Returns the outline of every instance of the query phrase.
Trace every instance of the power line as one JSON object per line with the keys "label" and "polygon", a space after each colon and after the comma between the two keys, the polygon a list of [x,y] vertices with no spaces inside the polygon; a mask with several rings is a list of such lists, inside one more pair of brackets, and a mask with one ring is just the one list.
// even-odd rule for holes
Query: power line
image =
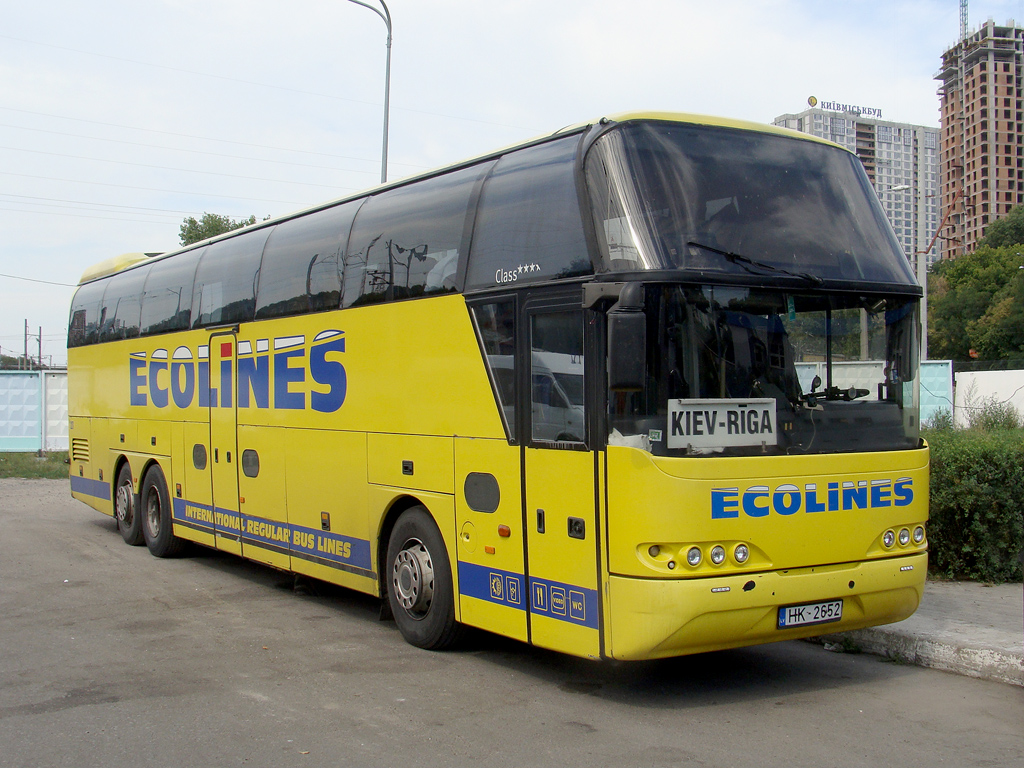
{"label": "power line", "polygon": [[113,143],[121,145],[154,148],[163,150],[223,158],[246,160],[247,161],[269,163],[321,170],[376,175],[376,171],[367,171],[310,164],[240,155],[235,155],[140,142],[136,142],[64,132],[0,123],[0,127],[61,136]]}
{"label": "power line", "polygon": [[338,189],[338,185],[332,185],[277,179],[272,179],[212,171],[199,170],[126,161],[75,155],[39,150],[4,146],[0,146],[0,150],[17,151],[47,156],[123,165],[135,167],[215,176],[223,178],[231,178],[280,184],[286,184],[333,189]]}
{"label": "power line", "polygon": [[0,273],[0,277],[5,277],[10,279],[21,280],[36,283],[40,283],[58,286],[71,287],[76,287],[77,284],[70,284],[25,277],[21,276]]}
{"label": "power line", "polygon": [[[186,195],[193,197],[214,197],[238,201],[243,200],[258,202],[278,203],[288,205],[301,205],[308,204],[296,201],[245,197],[230,195],[223,195],[212,193],[202,193],[194,191],[187,191],[175,190],[91,181],[17,173],[4,171],[0,171],[0,175],[12,176],[52,181],[93,185],[147,191]],[[348,188],[338,187],[338,189],[349,189],[355,192],[354,188]]]}
{"label": "power line", "polygon": [[[180,214],[195,214],[196,210],[170,209],[154,208],[138,206],[133,206],[105,203],[97,203],[86,201],[23,195],[0,192],[0,197],[10,197],[28,200],[36,200],[45,201],[48,203],[66,203],[109,208],[116,208],[127,209],[151,212]],[[238,218],[237,215],[232,218]],[[41,205],[45,203],[38,203]]]}
{"label": "power line", "polygon": [[[341,159],[371,162],[365,158],[361,158],[299,149],[273,146],[212,137],[202,136],[100,121],[1,106],[1,110],[89,124],[177,137],[228,144],[247,147]],[[425,169],[429,167],[405,163],[393,163],[391,164]]]}
{"label": "power line", "polygon": [[[276,90],[376,107],[380,105],[375,102],[368,102],[334,95],[248,80],[142,61],[93,52],[0,34],[1,38],[29,44],[77,53],[83,55],[123,62],[176,72]],[[399,111],[425,115],[519,130],[538,132],[534,129],[488,121],[407,108],[395,108]]]}
{"label": "power line", "polygon": [[166,225],[171,223],[168,219],[158,221],[133,218],[124,218],[109,216],[93,216],[82,214],[77,214],[64,212],[11,208],[0,206],[0,210],[21,213],[91,219],[95,220],[118,221],[137,223]]}

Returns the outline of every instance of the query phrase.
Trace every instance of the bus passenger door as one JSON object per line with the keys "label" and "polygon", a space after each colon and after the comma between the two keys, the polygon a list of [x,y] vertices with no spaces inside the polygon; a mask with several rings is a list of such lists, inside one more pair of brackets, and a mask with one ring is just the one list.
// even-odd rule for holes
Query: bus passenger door
{"label": "bus passenger door", "polygon": [[544,298],[527,302],[524,329],[528,334],[519,347],[525,351],[529,379],[522,375],[523,403],[525,450],[525,523],[527,531],[528,580],[531,642],[542,647],[583,656],[600,657],[599,542],[596,454],[587,447],[585,391],[585,338],[584,315],[577,295],[568,299]]}
{"label": "bus passenger door", "polygon": [[528,641],[524,538],[522,506],[521,445],[515,435],[516,301],[514,297],[506,296],[474,304],[472,313],[491,377],[507,439],[455,438],[455,455],[457,546],[457,575],[461,622],[523,641]]}
{"label": "bus passenger door", "polygon": [[235,401],[236,336],[232,331],[211,334],[208,351],[208,379],[210,418],[210,442],[209,461],[212,489],[216,548],[241,556],[241,536],[243,525],[239,504],[237,438],[237,405]]}

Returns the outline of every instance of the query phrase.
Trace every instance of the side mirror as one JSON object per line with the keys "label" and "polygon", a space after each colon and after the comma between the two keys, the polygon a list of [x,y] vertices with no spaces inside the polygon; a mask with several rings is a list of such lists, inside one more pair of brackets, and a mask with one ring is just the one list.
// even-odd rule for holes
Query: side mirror
{"label": "side mirror", "polygon": [[644,311],[644,292],[642,283],[629,283],[622,287],[618,302],[607,312],[608,336],[608,385],[611,392],[628,392],[641,391],[644,387],[646,375],[646,330],[647,320]]}

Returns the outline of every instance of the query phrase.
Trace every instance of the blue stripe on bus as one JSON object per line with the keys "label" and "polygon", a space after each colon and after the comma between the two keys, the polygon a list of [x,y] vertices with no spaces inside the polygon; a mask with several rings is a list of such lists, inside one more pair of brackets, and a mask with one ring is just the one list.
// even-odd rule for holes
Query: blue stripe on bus
{"label": "blue stripe on bus", "polygon": [[103,500],[110,501],[110,485],[102,481],[71,475],[70,478],[72,491],[80,493]]}
{"label": "blue stripe on bus", "polygon": [[529,595],[524,592],[525,579],[522,574],[460,561],[458,561],[459,594],[521,610],[527,610],[527,599],[531,614],[545,616],[581,626],[598,629],[597,591],[565,583],[530,577],[529,582]]}
{"label": "blue stripe on bus", "polygon": [[524,575],[482,566],[458,560],[459,594],[484,600],[520,610],[526,610],[526,600],[524,592]]}
{"label": "blue stripe on bus", "polygon": [[256,546],[373,578],[369,541],[306,527],[244,515],[238,512],[183,499],[174,499],[172,507],[174,523],[199,531],[228,537],[250,546]]}
{"label": "blue stripe on bus", "polygon": [[531,614],[541,615],[598,630],[598,596],[596,590],[554,581],[530,577],[530,586]]}

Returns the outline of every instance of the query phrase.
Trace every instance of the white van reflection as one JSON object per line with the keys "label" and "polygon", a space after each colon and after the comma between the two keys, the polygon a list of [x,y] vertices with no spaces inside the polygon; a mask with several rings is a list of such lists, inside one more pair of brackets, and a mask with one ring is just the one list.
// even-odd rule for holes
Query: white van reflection
{"label": "white van reflection", "polygon": [[[585,436],[584,383],[582,356],[543,352],[534,352],[532,360],[532,439],[536,441],[557,442],[583,442]],[[514,418],[513,397],[514,368],[512,355],[492,355],[489,359],[506,420],[511,424]]]}

